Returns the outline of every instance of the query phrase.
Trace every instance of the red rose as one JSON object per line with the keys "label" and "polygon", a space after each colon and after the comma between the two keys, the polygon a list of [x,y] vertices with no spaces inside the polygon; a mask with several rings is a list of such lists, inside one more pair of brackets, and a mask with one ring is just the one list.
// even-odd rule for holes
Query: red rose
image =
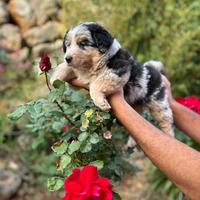
{"label": "red rose", "polygon": [[177,97],[176,100],[176,101],[185,106],[198,113],[199,115],[200,113],[200,99],[196,98],[198,97],[192,96],[188,96],[190,97],[184,97],[186,98],[181,97]]}
{"label": "red rose", "polygon": [[65,180],[64,187],[66,194],[62,199],[63,200],[112,200],[112,186],[107,178],[99,178],[98,175],[97,167],[93,166],[86,166],[81,170],[78,168],[74,168],[71,175]]}
{"label": "red rose", "polygon": [[43,54],[40,59],[39,66],[41,70],[42,71],[46,72],[50,70],[51,69],[51,65],[50,58],[49,59],[48,54]]}

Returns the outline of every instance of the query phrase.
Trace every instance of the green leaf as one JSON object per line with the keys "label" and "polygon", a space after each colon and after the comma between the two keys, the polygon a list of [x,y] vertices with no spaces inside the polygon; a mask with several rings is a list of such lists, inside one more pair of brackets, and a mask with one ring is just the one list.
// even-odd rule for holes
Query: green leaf
{"label": "green leaf", "polygon": [[17,108],[14,112],[8,114],[8,118],[13,121],[16,121],[22,117],[23,115],[27,110],[26,106],[23,105],[18,107]]}
{"label": "green leaf", "polygon": [[60,159],[58,170],[64,171],[62,170],[67,167],[67,166],[71,161],[71,157],[68,155],[62,155]]}
{"label": "green leaf", "polygon": [[83,99],[79,91],[74,91],[71,95],[71,101],[74,102],[81,102]]}
{"label": "green leaf", "polygon": [[58,89],[52,89],[49,94],[48,96],[48,100],[53,103],[54,101],[55,103],[55,100],[60,98],[61,97],[60,93]]}
{"label": "green leaf", "polygon": [[98,168],[98,170],[101,170],[103,168],[104,164],[104,162],[100,160],[97,160],[90,163]]}
{"label": "green leaf", "polygon": [[89,124],[89,120],[86,118],[82,120],[82,124],[81,128],[86,129],[87,129],[87,128]]}
{"label": "green leaf", "polygon": [[87,118],[88,118],[93,114],[93,110],[92,109],[88,109],[88,111],[87,109],[85,113],[84,113],[86,117]]}
{"label": "green leaf", "polygon": [[53,121],[52,127],[56,132],[60,132],[63,126],[63,123],[59,121],[55,121],[54,123]]}
{"label": "green leaf", "polygon": [[56,191],[63,187],[64,183],[63,179],[55,177],[51,177],[53,178],[49,178],[47,182],[47,186],[50,192],[51,191]]}
{"label": "green leaf", "polygon": [[80,147],[81,143],[78,141],[72,141],[72,143],[70,144],[68,148],[68,152],[70,155],[74,153],[76,151],[80,149]]}
{"label": "green leaf", "polygon": [[39,136],[33,140],[31,146],[33,150],[37,149],[39,146],[44,144],[45,142],[44,138],[40,136]]}
{"label": "green leaf", "polygon": [[36,104],[32,104],[28,105],[28,109],[27,109],[31,116],[31,117],[36,119],[37,118],[43,115],[42,110],[42,105],[38,103],[34,103]]}
{"label": "green leaf", "polygon": [[59,141],[57,142],[51,147],[54,152],[60,155],[61,153],[61,155],[65,153],[67,149],[68,145],[68,143],[64,141],[59,142],[61,141]]}
{"label": "green leaf", "polygon": [[124,176],[123,175],[123,172],[121,168],[116,166],[114,170],[114,171],[116,174],[117,175],[120,177]]}
{"label": "green leaf", "polygon": [[53,83],[54,88],[55,88],[59,89],[59,93],[61,97],[64,93],[65,89],[65,83],[63,81],[59,80],[55,80]]}
{"label": "green leaf", "polygon": [[102,115],[103,119],[110,119],[111,117],[110,113],[104,112]]}
{"label": "green leaf", "polygon": [[83,132],[78,136],[78,140],[81,142],[82,142],[88,138],[89,134],[87,132]]}
{"label": "green leaf", "polygon": [[82,145],[80,149],[82,153],[86,153],[91,151],[92,150],[92,146],[90,142],[87,141],[87,142]]}
{"label": "green leaf", "polygon": [[54,88],[58,88],[57,89],[61,87],[64,87],[65,83],[63,81],[59,80],[55,80],[53,83]]}
{"label": "green leaf", "polygon": [[92,133],[94,134],[91,134],[89,139],[92,144],[97,144],[100,140],[99,135],[96,133]]}
{"label": "green leaf", "polygon": [[118,193],[113,192],[113,200],[121,200],[121,198]]}

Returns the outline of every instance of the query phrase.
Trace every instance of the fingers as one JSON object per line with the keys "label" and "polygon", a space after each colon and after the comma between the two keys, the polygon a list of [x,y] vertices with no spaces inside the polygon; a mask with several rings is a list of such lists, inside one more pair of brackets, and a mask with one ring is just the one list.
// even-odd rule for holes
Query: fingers
{"label": "fingers", "polygon": [[171,84],[168,79],[164,76],[162,74],[162,78],[164,82],[165,86],[167,90],[168,99],[170,106],[172,104],[174,100],[171,90]]}
{"label": "fingers", "polygon": [[171,90],[171,85],[169,81],[166,77],[167,76],[162,75],[162,78],[164,82],[166,87]]}

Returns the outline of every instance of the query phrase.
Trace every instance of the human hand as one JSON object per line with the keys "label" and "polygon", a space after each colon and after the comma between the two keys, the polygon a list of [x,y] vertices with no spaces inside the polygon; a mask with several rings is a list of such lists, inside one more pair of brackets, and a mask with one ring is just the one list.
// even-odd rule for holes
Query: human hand
{"label": "human hand", "polygon": [[167,76],[162,75],[162,79],[163,79],[167,92],[168,98],[168,100],[171,107],[172,105],[175,101],[172,94],[171,89],[171,84],[167,78],[165,77]]}

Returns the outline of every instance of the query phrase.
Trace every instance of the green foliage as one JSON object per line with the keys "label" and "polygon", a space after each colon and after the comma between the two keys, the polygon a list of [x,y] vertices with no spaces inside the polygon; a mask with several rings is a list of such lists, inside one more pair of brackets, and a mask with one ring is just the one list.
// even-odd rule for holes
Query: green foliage
{"label": "green foliage", "polygon": [[180,1],[161,1],[157,0],[153,1],[115,0],[93,0],[75,1],[62,0],[63,12],[63,23],[67,30],[71,26],[72,26],[83,21],[97,21],[104,25],[119,40],[123,47],[129,49],[135,58],[140,62],[144,62],[151,59],[160,60],[166,65],[169,77],[172,82],[172,85],[175,95],[184,95],[193,94],[200,95],[199,89],[200,87],[200,59],[199,55],[200,51],[200,28],[199,24],[200,12],[200,0],[192,1],[188,0]]}
{"label": "green foliage", "polygon": [[[46,177],[53,176],[48,181],[48,186],[51,191],[57,190],[62,187],[64,178],[69,175],[74,167],[81,167],[87,165],[95,165],[100,170],[99,173],[111,179],[112,182],[118,181],[123,175],[126,170],[134,174],[138,169],[126,160],[129,155],[123,148],[127,140],[128,135],[124,129],[119,125],[117,123],[115,118],[110,113],[99,110],[93,103],[88,93],[82,90],[79,91],[71,89],[68,84],[57,80],[54,84],[54,88],[50,92],[48,98],[41,98],[30,102],[20,106],[13,112],[7,115],[11,121],[16,121],[23,117],[27,119],[26,131],[32,135],[32,142],[31,147],[36,153],[39,150],[43,149],[44,157],[51,158],[51,161],[56,158],[57,172],[54,164],[44,161],[42,166],[34,165],[32,169],[42,174],[46,172]],[[114,136],[110,139],[105,139],[102,134],[106,131],[111,131]],[[64,112],[57,105],[58,101]],[[50,167],[55,168],[49,173]],[[51,151],[48,150],[51,145]],[[44,172],[45,168],[49,170]]]}
{"label": "green foliage", "polygon": [[48,181],[47,185],[50,191],[54,191],[58,190],[63,187],[64,184],[63,179],[58,178],[56,177],[52,177],[54,178],[49,178]]}
{"label": "green foliage", "polygon": [[114,192],[113,193],[113,200],[121,200],[121,197],[119,196],[120,195]]}

